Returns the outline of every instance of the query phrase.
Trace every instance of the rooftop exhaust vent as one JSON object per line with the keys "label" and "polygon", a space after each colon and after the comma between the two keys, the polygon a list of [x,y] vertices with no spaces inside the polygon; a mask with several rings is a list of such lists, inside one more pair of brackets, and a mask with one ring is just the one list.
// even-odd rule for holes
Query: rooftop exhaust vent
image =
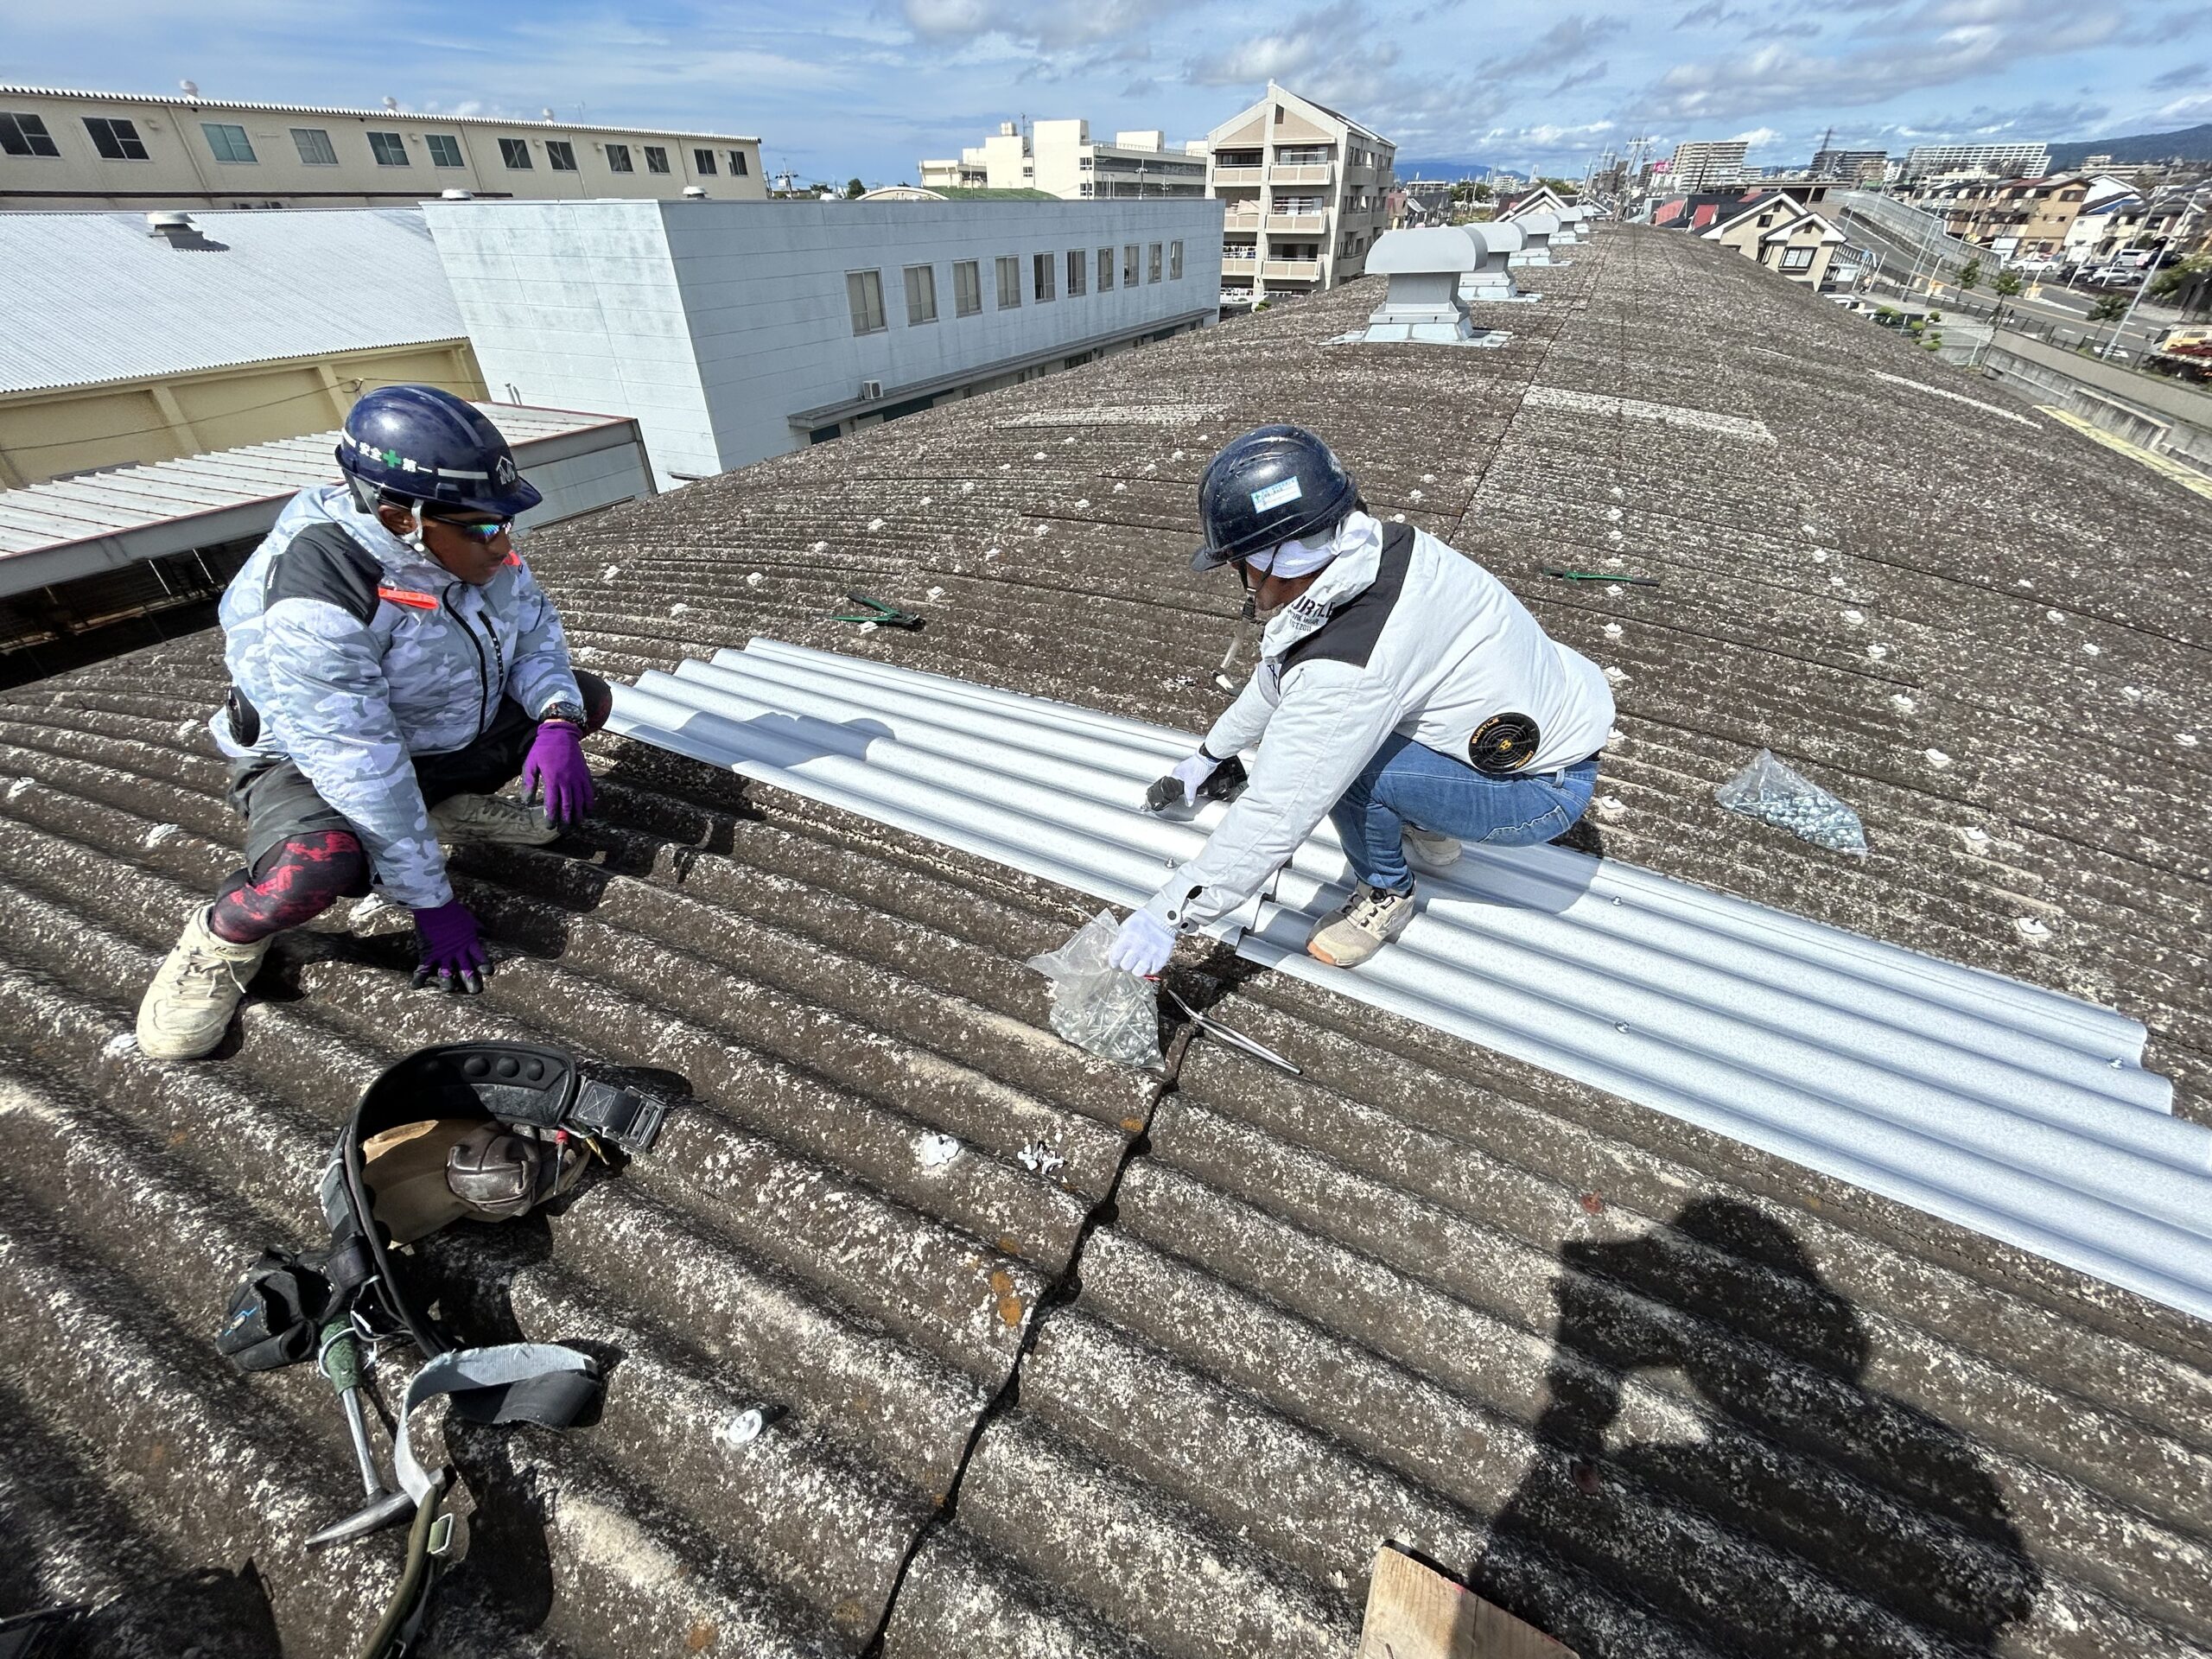
{"label": "rooftop exhaust vent", "polygon": [[170,236],[177,234],[191,234],[196,228],[195,222],[189,213],[175,210],[149,212],[145,216],[149,234]]}
{"label": "rooftop exhaust vent", "polygon": [[1564,263],[1553,260],[1550,250],[1551,240],[1560,229],[1560,221],[1555,214],[1548,212],[1535,212],[1516,217],[1513,222],[1525,238],[1525,245],[1522,251],[1511,256],[1510,264],[1516,266],[1529,265],[1546,266]]}
{"label": "rooftop exhaust vent", "polygon": [[456,188],[448,188],[441,191],[440,199],[445,200],[456,200],[462,201],[474,200],[474,193],[468,190]]}
{"label": "rooftop exhaust vent", "polygon": [[1365,264],[1368,272],[1388,279],[1385,300],[1371,315],[1364,332],[1345,338],[1369,343],[1502,344],[1505,337],[1475,329],[1459,291],[1461,281],[1478,264],[1476,248],[1465,233],[1458,228],[1432,227],[1389,232],[1376,240]]}
{"label": "rooftop exhaust vent", "polygon": [[704,200],[707,196],[707,191],[702,187],[694,185],[684,187],[681,194],[683,198],[690,200]]}
{"label": "rooftop exhaust vent", "polygon": [[1510,272],[1510,264],[1525,247],[1525,238],[1518,223],[1492,222],[1456,227],[1470,240],[1478,263],[1462,280],[1459,290],[1462,299],[1469,302],[1532,302],[1541,296],[1520,291]]}

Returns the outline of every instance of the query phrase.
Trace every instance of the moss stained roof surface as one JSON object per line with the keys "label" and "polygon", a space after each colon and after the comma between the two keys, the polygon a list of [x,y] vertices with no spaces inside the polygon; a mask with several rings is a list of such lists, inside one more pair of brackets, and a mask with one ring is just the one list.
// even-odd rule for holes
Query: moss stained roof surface
{"label": "moss stained roof surface", "polygon": [[[474,1510],[436,1643],[448,1654],[1046,1655],[1348,1655],[1373,1548],[1386,1535],[1417,1547],[1593,1659],[2212,1654],[2212,1333],[2189,1318],[1548,1074],[1186,944],[1184,988],[1306,1068],[1295,1079],[1202,1041],[1171,1050],[1172,1085],[1087,1058],[1048,1034],[1043,982],[1020,966],[1084,918],[1079,896],[639,746],[594,739],[601,817],[557,850],[465,853],[455,868],[505,960],[480,1001],[404,992],[405,933],[359,911],[280,943],[231,1047],[197,1067],[151,1066],[127,1040],[137,998],[187,910],[233,861],[239,836],[201,721],[223,681],[212,633],[0,696],[0,1610],[110,1594],[111,1651],[346,1654],[394,1571],[395,1536],[310,1560],[300,1541],[358,1501],[335,1405],[307,1370],[238,1378],[207,1342],[228,1285],[263,1242],[313,1238],[315,1174],[365,1080],[412,1046],[478,1034],[537,1035],[677,1076],[691,1094],[653,1152],[591,1185],[558,1217],[442,1236],[427,1253],[471,1333],[593,1342],[614,1361],[603,1421],[566,1435],[452,1426],[443,1438]],[[1711,244],[1624,226],[1541,272],[1501,351],[1329,346],[1376,299],[1366,284],[891,425],[548,533],[530,548],[585,667],[622,677],[766,632],[1197,728],[1212,711],[1233,595],[1185,569],[1198,471],[1226,435],[1263,419],[1304,419],[1338,444],[1378,510],[1431,527],[1502,574],[1558,636],[1623,673],[1594,834],[1608,855],[2103,1001],[2143,1019],[2186,1114],[2206,1116],[2205,795],[2204,505]],[[1863,812],[1874,851],[1847,861],[1719,810],[1713,786],[1768,745]],[[925,611],[919,636],[827,623],[849,588]],[[1666,585],[1612,593],[1536,575],[1613,560]],[[787,1413],[749,1445],[723,1431],[762,1401]],[[942,1132],[964,1150],[931,1168],[920,1144]]]}

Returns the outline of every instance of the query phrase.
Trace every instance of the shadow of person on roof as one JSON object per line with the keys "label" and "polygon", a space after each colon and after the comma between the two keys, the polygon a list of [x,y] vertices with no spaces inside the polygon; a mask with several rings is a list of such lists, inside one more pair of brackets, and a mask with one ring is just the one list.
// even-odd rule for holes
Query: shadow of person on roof
{"label": "shadow of person on roof", "polygon": [[[618,735],[612,763],[594,765],[594,779],[625,817],[641,827],[598,839],[621,843],[607,847],[603,864],[623,874],[639,874],[629,866],[651,855],[645,843],[653,836],[663,836],[696,853],[727,855],[734,849],[734,823],[767,816],[751,798],[758,786],[752,779],[721,765],[657,747],[639,737]],[[893,735],[887,727],[872,719],[835,723],[782,715],[765,715],[741,721],[695,715],[686,727],[709,739],[720,737],[750,752],[764,751],[777,766],[794,766],[830,754],[863,757],[870,741]],[[582,836],[594,839],[591,825],[585,825]]]}
{"label": "shadow of person on roof", "polygon": [[[1566,1642],[1585,1659],[1629,1659],[1666,1650],[1686,1632],[1713,1651],[1783,1659],[1878,1659],[1926,1651],[1930,1631],[1960,1654],[1995,1654],[2003,1631],[2028,1615],[2042,1584],[1993,1478],[1966,1438],[1933,1416],[1866,1383],[1870,1340],[1855,1307],[1827,1285],[1790,1230],[1747,1203],[1707,1198],[1639,1237],[1563,1246],[1549,1401],[1538,1423],[1539,1450],[1466,1580],[1479,1592]],[[1616,1597],[1611,1613],[1592,1613],[1586,1592],[1593,1582]],[[1659,1395],[1626,1387],[1637,1376],[1657,1385]]]}

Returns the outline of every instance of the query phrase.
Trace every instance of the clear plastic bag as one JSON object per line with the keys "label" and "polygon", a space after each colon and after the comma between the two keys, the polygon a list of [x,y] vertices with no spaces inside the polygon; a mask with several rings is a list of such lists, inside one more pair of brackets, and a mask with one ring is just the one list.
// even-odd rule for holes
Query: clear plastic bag
{"label": "clear plastic bag", "polygon": [[1773,756],[1770,751],[1761,749],[1741,772],[1715,790],[1715,799],[1723,806],[1783,829],[1812,843],[1840,853],[1864,857],[1868,849],[1861,820],[1850,807]]}
{"label": "clear plastic bag", "polygon": [[1102,911],[1057,950],[1030,958],[1027,965],[1051,980],[1051,1027],[1062,1038],[1100,1057],[1138,1066],[1160,1065],[1156,990],[1141,977],[1110,966],[1107,957],[1119,930],[1112,913]]}

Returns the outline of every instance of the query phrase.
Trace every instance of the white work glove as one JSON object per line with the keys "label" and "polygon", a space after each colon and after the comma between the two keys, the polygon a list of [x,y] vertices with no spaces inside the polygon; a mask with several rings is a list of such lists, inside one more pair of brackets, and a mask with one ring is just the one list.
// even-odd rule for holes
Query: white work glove
{"label": "white work glove", "polygon": [[1177,938],[1175,931],[1148,911],[1141,909],[1133,911],[1122,925],[1109,952],[1109,965],[1146,978],[1155,976],[1162,970],[1173,954]]}
{"label": "white work glove", "polygon": [[[1199,790],[1223,763],[1200,750],[1177,763],[1171,771],[1149,787],[1147,797],[1147,809],[1156,812],[1180,804],[1197,803]],[[1167,786],[1172,782],[1181,786],[1179,797]]]}

